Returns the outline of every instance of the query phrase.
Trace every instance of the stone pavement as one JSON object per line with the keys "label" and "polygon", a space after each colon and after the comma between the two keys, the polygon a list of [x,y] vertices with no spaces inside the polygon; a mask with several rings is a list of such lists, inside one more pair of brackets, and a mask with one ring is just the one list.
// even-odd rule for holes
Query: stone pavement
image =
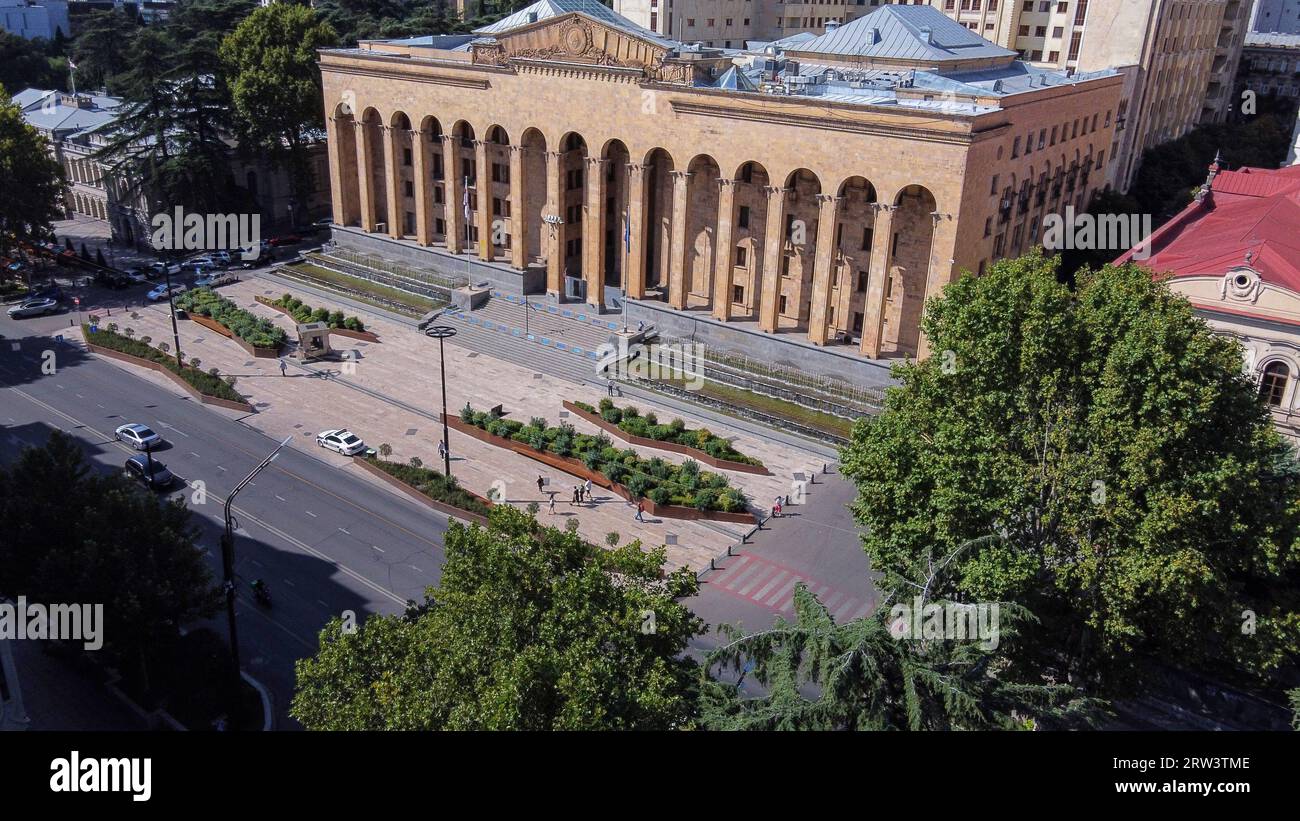
{"label": "stone pavement", "polygon": [[[417,455],[427,466],[442,469],[437,448],[442,433],[438,415],[441,404],[437,342],[400,323],[361,312],[368,330],[379,334],[379,344],[333,336],[331,345],[360,357],[353,363],[324,362],[301,365],[289,358],[288,377],[281,377],[277,360],[253,358],[234,342],[187,320],[178,323],[185,360],[200,358],[204,370],[214,367],[237,378],[236,387],[259,411],[243,421],[277,439],[293,433],[301,449],[313,448],[316,431],[347,426],[376,448],[385,443],[393,448],[392,460],[405,461]],[[576,477],[551,469],[528,458],[451,431],[452,471],[464,487],[485,496],[494,483],[504,483],[508,501],[519,506],[540,502],[540,520],[557,524],[577,516],[581,534],[600,545],[608,533],[617,532],[623,541],[636,538],[649,545],[665,544],[674,533],[678,544],[667,546],[670,565],[700,570],[738,541],[748,526],[718,522],[686,521],[647,516],[646,524],[635,522],[635,507],[611,493],[597,489],[594,503],[570,504]],[[467,400],[478,410],[501,404],[512,419],[525,420],[540,415],[555,425],[561,420],[563,400],[582,400],[594,405],[604,396],[600,389],[563,380],[456,346],[454,338],[446,344],[447,408],[457,415]],[[715,423],[708,424],[716,434],[734,439],[736,449],[761,460],[773,473],[772,477],[728,472],[727,477],[765,511],[778,495],[789,495],[794,472],[820,468],[823,458],[793,446],[784,445]],[[112,311],[111,321],[153,341],[172,343],[165,303]],[[293,320],[254,301],[254,295],[278,297],[286,288],[253,278],[221,289],[222,294],[257,315],[268,317],[294,336]],[[663,422],[682,415],[691,427],[705,426],[701,421],[644,401],[635,403],[643,412],[655,411]],[[319,450],[320,458],[376,482],[344,457]],[[553,516],[536,485],[539,475],[548,479],[557,499]],[[315,294],[297,293],[311,306],[357,312]],[[686,456],[638,446],[639,453],[680,463]],[[581,431],[596,432],[596,427],[570,414],[567,420]],[[169,387],[164,378],[140,368],[132,370]],[[791,519],[772,521],[770,528],[798,527]]]}

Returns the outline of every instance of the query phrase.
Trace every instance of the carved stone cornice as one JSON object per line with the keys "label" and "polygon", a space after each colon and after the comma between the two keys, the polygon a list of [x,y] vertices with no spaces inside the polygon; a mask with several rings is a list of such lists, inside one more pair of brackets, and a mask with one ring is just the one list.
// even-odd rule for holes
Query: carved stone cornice
{"label": "carved stone cornice", "polygon": [[782,186],[775,186],[767,185],[760,188],[769,199],[773,199],[779,194],[783,196],[791,190]]}

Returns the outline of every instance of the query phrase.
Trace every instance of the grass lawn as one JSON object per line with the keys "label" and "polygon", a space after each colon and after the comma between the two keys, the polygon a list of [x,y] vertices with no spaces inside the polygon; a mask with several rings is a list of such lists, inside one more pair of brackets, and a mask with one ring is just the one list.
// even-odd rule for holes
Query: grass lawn
{"label": "grass lawn", "polygon": [[[344,288],[371,294],[401,306],[410,316],[421,316],[444,303],[422,296],[390,287],[365,279],[348,275],[308,263],[281,266],[283,270],[300,272],[305,276]],[[345,294],[350,298],[383,309],[394,310],[394,306],[377,301],[366,299],[364,295]]]}
{"label": "grass lawn", "polygon": [[[751,409],[775,417],[788,419],[808,427],[848,439],[854,422],[848,419],[814,410],[786,401],[723,384],[706,380],[698,393],[731,405]],[[676,387],[682,387],[681,382],[676,382]]]}

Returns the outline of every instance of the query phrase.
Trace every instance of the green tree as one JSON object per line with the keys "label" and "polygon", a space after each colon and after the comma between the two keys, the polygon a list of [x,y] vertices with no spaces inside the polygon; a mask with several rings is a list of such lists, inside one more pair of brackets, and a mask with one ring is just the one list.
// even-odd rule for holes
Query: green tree
{"label": "green tree", "polygon": [[80,32],[72,44],[72,48],[79,88],[85,89],[104,88],[112,94],[118,94],[123,90],[117,77],[128,68],[127,56],[133,39],[140,27],[137,19],[124,9],[94,10],[84,17],[80,27]]}
{"label": "green tree", "polygon": [[46,52],[46,43],[42,40],[30,40],[0,29],[0,85],[11,93],[16,93],[31,87],[42,89],[52,89],[67,90],[67,71],[60,71],[60,65],[67,65],[64,61],[51,59]]}
{"label": "green tree", "polygon": [[[1076,684],[1119,686],[1144,657],[1200,667],[1234,663],[1262,675],[1295,655],[1299,633],[1297,556],[1300,476],[1293,453],[1271,427],[1235,342],[1212,334],[1191,308],[1135,265],[1081,273],[1076,292],[1056,281],[1056,261],[1036,254],[995,264],[986,276],[960,278],[929,304],[923,324],[934,354],[923,363],[902,365],[880,416],[859,421],[841,457],[860,493],[852,511],[864,530],[863,543],[886,593],[904,596],[929,565],[971,539],[996,537],[957,557],[933,592],[934,598],[1018,602],[1043,620],[1019,658],[1034,669],[1062,668]],[[1243,611],[1257,615],[1256,632],[1243,635]]]}
{"label": "green tree", "polygon": [[773,627],[750,635],[726,624],[721,628],[728,642],[710,653],[708,663],[753,676],[764,689],[762,697],[743,698],[732,685],[709,681],[704,683],[702,717],[707,728],[725,730],[947,730],[1056,728],[1088,725],[1104,713],[1099,702],[1082,697],[1073,686],[1011,679],[1007,654],[1023,628],[1038,629],[1034,617],[1011,603],[999,605],[997,642],[903,638],[892,631],[886,607],[860,620],[838,625],[824,604],[800,583],[794,595],[795,620],[791,623],[778,616]]}
{"label": "green tree", "polygon": [[24,594],[34,601],[104,604],[104,647],[123,672],[147,691],[150,678],[148,661],[161,645],[179,638],[179,627],[212,615],[218,610],[222,599],[202,554],[196,548],[198,533],[183,502],[167,502],[132,485],[120,475],[105,476],[91,471],[75,438],[56,430],[44,447],[25,449],[8,470],[0,469],[0,513],[6,523],[4,540],[0,540],[0,594]]}
{"label": "green tree", "polygon": [[60,206],[63,183],[63,172],[59,163],[50,156],[46,141],[40,132],[25,122],[19,109],[0,86],[0,191],[6,192],[0,199],[0,254],[6,253],[19,241],[53,238],[52,222],[62,216]]}
{"label": "green tree", "polygon": [[590,545],[574,534],[539,526],[532,517],[507,505],[492,509],[489,528],[453,524],[445,537],[447,558],[440,584],[403,617],[373,616],[349,635],[337,618],[323,629],[317,656],[297,662],[298,685],[291,713],[309,729],[450,729],[667,729],[693,726],[698,666],[683,655],[689,641],[704,630],[701,622],[677,601],[698,589],[694,575],[684,569],[663,574],[664,550],[644,552],[636,541],[612,552]]}
{"label": "green tree", "polygon": [[257,9],[221,42],[219,54],[229,78],[241,144],[266,151],[276,166],[288,172],[297,202],[306,204],[315,186],[307,148],[323,131],[323,102],[317,59],[317,49],[335,44],[338,36],[330,24],[318,21],[314,10],[304,6],[276,3]]}

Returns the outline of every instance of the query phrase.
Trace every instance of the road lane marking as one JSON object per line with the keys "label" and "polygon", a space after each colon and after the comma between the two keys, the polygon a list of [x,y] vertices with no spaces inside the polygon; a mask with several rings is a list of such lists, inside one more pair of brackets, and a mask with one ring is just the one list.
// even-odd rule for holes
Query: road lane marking
{"label": "road lane marking", "polygon": [[307,510],[303,511],[308,515],[314,518],[318,518],[316,514],[309,510]]}
{"label": "road lane marking", "polygon": [[287,501],[282,497],[277,494],[273,494],[276,499],[282,502],[283,502]]}
{"label": "road lane marking", "polygon": [[375,550],[381,553],[381,554],[386,552],[385,551],[377,546],[375,545],[370,546]]}

